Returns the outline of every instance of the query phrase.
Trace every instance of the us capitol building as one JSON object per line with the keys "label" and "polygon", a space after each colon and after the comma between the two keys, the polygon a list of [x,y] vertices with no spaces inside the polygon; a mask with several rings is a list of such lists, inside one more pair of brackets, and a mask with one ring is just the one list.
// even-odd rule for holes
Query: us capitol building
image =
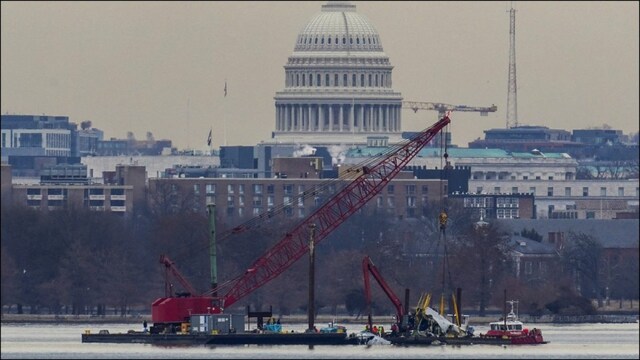
{"label": "us capitol building", "polygon": [[274,96],[276,109],[275,130],[267,143],[329,145],[367,145],[367,137],[385,142],[394,143],[401,141],[401,116],[402,96],[392,88],[392,66],[383,49],[379,34],[367,18],[356,12],[356,6],[346,1],[329,1],[308,23],[297,36],[293,53],[285,66],[285,87]]}

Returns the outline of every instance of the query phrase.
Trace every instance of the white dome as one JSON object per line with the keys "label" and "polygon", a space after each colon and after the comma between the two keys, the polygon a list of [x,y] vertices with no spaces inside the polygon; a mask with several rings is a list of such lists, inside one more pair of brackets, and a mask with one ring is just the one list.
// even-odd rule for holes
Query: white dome
{"label": "white dome", "polygon": [[355,12],[356,6],[346,1],[330,1],[322,7],[322,11],[313,17],[298,35],[294,51],[330,51],[334,50],[367,51],[383,51],[378,33],[368,19],[364,16]]}

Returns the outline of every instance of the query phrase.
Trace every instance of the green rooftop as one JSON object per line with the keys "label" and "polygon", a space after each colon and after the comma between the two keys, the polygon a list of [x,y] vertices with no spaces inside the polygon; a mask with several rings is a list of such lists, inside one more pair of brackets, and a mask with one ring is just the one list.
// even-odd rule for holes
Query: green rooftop
{"label": "green rooftop", "polygon": [[[538,158],[567,159],[571,157],[565,153],[540,153],[518,152],[511,152],[500,149],[459,148],[454,147],[447,150],[450,157],[455,158]],[[367,146],[350,149],[347,154],[347,157],[372,157],[379,156],[389,151],[390,147],[370,147]],[[417,157],[441,157],[442,149],[438,148],[424,148],[418,153]]]}

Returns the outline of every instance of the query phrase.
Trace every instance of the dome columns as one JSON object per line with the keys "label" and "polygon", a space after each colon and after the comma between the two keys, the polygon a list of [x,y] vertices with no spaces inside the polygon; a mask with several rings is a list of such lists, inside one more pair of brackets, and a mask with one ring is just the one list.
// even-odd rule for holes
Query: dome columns
{"label": "dome columns", "polygon": [[337,132],[342,133],[383,132],[396,132],[400,130],[400,104],[377,104],[341,103],[305,104],[289,103],[287,104],[277,104],[276,109],[277,124],[276,130],[280,132]]}

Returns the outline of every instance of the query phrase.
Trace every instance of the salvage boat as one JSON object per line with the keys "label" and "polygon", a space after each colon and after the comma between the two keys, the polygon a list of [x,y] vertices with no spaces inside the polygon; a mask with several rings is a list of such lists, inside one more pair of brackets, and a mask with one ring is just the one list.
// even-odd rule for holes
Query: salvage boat
{"label": "salvage boat", "polygon": [[525,327],[518,317],[517,310],[514,310],[519,301],[511,300],[506,302],[511,306],[510,312],[501,320],[490,323],[490,329],[484,334],[480,334],[480,338],[508,340],[509,343],[514,344],[539,344],[546,343],[544,340],[540,329],[534,328],[531,330]]}

